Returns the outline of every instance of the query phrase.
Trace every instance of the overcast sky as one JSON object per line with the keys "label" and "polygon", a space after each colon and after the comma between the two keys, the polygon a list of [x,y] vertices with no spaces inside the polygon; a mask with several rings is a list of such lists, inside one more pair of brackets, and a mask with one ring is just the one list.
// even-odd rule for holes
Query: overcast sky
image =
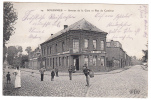
{"label": "overcast sky", "polygon": [[7,46],[14,46],[19,45],[23,47],[24,54],[26,53],[24,49],[28,46],[31,46],[33,51],[39,44],[40,44],[48,39],[51,35],[56,33],[61,30],[62,30],[64,25],[70,25],[82,19],[83,18],[97,27],[103,31],[104,31],[108,33],[107,37],[107,41],[113,40],[118,41],[122,44],[123,49],[127,52],[128,55],[133,56],[137,56],[135,57],[140,58],[143,56],[142,49],[146,49],[147,40],[148,28],[148,6],[146,5],[117,5],[95,4],[62,4],[40,3],[14,3],[14,9],[15,7],[17,14],[18,12],[18,18],[17,22],[15,26],[16,30],[15,29],[15,34],[11,36],[10,40],[8,42]]}

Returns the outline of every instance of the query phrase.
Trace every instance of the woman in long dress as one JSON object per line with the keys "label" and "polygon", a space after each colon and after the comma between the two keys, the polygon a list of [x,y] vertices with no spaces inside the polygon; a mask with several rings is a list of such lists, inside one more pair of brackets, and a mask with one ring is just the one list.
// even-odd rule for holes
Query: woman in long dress
{"label": "woman in long dress", "polygon": [[20,88],[21,86],[21,73],[19,69],[19,68],[18,66],[14,73],[15,75],[15,88]]}

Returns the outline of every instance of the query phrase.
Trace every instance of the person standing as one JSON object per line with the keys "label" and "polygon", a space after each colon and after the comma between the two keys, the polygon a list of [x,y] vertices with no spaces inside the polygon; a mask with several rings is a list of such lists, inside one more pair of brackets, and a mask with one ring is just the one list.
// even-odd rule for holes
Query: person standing
{"label": "person standing", "polygon": [[55,80],[54,79],[55,74],[54,70],[52,70],[51,75],[51,81]]}
{"label": "person standing", "polygon": [[39,71],[41,74],[41,81],[43,81],[44,77],[44,72],[46,71],[44,67],[42,67]]}
{"label": "person standing", "polygon": [[69,79],[72,80],[72,65],[71,65],[68,70],[69,74]]}
{"label": "person standing", "polygon": [[86,81],[87,85],[85,86],[89,86],[89,82],[90,80],[89,75],[90,69],[88,69],[86,65],[82,67],[85,69],[83,69],[83,73],[84,73],[86,77]]}
{"label": "person standing", "polygon": [[10,83],[11,79],[10,76],[10,72],[8,72],[7,76],[6,74],[7,80],[7,84]]}
{"label": "person standing", "polygon": [[19,67],[17,67],[17,68],[13,74],[15,74],[15,88],[20,88],[21,86],[21,73]]}
{"label": "person standing", "polygon": [[56,77],[60,77],[58,75],[58,68],[55,68]]}

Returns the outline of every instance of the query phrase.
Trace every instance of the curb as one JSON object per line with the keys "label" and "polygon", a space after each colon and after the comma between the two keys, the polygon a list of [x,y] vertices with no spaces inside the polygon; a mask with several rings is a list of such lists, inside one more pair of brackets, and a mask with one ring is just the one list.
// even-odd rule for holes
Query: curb
{"label": "curb", "polygon": [[[122,72],[129,69],[130,68],[132,68],[130,67],[128,68],[123,68],[119,70],[117,69],[119,71],[114,70],[112,70],[116,72],[111,72],[113,71],[109,72],[103,72],[93,74],[95,75],[99,75],[110,74],[114,74]],[[28,72],[32,74],[32,72],[35,74],[41,74],[33,71],[37,71],[38,70],[30,71],[22,70],[21,68],[21,72],[22,71]],[[71,75],[75,76],[80,75],[85,75],[82,73],[78,73],[74,74],[74,73]],[[63,75],[58,75],[61,76],[69,76],[68,73],[63,74],[65,75],[61,74]],[[51,76],[51,72],[50,74],[44,74],[50,76]]]}

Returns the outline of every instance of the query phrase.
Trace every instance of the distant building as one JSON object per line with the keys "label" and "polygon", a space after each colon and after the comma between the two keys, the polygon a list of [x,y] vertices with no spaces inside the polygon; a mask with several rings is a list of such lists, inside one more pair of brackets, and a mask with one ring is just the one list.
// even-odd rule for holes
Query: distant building
{"label": "distant building", "polygon": [[41,65],[41,60],[42,62],[41,57],[41,51],[39,47],[38,46],[35,50],[29,53],[29,68],[32,69],[40,69]]}
{"label": "distant building", "polygon": [[132,58],[131,56],[131,61],[132,65],[141,65],[142,64],[142,60],[139,60],[135,57],[137,56],[133,56]]}
{"label": "distant building", "polygon": [[111,69],[110,70],[121,68],[125,67],[126,66],[130,66],[131,64],[131,57],[127,55],[125,51],[123,50],[122,45],[120,42],[111,40],[110,42],[107,42],[107,46],[106,50],[107,54],[107,67]]}
{"label": "distant building", "polygon": [[75,69],[78,70],[82,70],[84,65],[86,64],[89,68],[94,70],[95,71],[106,71],[106,37],[107,33],[99,29],[95,26],[90,23],[84,19],[81,20],[69,26],[68,25],[64,25],[64,29],[53,35],[53,33],[50,37],[50,38],[43,43],[41,45],[42,54],[43,64],[47,69],[53,69],[56,67],[57,67],[61,70],[67,70],[70,65],[75,66]]}

